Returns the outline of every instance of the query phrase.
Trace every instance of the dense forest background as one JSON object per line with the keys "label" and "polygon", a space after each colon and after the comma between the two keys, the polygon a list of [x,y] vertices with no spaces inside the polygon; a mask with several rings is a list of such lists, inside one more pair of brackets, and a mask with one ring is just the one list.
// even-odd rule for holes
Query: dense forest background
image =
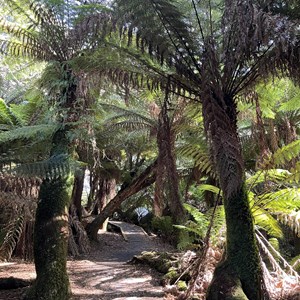
{"label": "dense forest background", "polygon": [[232,1],[222,0],[200,1],[135,0],[127,1],[27,1],[9,0],[1,3],[0,34],[0,208],[0,260],[9,260],[13,255],[35,261],[37,278],[26,299],[69,299],[70,291],[66,267],[67,254],[75,256],[89,251],[89,242],[97,239],[98,229],[107,227],[107,220],[112,217],[142,225],[146,231],[158,234],[182,251],[195,250],[199,254],[185,296],[189,300],[197,282],[203,280],[207,256],[214,258],[213,269],[220,259],[207,292],[207,299],[280,299],[271,293],[282,284],[282,300],[299,284],[300,256],[300,173],[299,155],[300,151],[299,24],[300,8],[297,1]]}

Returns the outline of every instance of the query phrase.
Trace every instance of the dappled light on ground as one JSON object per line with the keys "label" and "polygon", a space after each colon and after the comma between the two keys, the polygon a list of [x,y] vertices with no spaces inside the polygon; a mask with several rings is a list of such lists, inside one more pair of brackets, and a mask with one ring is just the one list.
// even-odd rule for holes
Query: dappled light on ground
{"label": "dappled light on ground", "polygon": [[[158,299],[162,299],[164,294],[159,275],[147,267],[128,264],[126,262],[134,256],[144,250],[150,251],[155,250],[164,251],[171,247],[163,244],[156,238],[151,238],[146,235],[139,232],[135,233],[128,229],[127,242],[121,235],[107,232],[107,233],[102,232],[99,236],[99,243],[93,243],[92,252],[79,258],[69,259],[67,265],[73,295],[72,300],[107,300],[111,299],[118,300],[127,299],[125,300],[136,299],[143,300]],[[0,278],[13,276],[18,278],[27,279],[34,279],[36,275],[33,263],[24,263],[23,260],[1,264],[0,273]],[[28,288],[23,288],[14,290],[0,291],[0,300],[19,300]]]}

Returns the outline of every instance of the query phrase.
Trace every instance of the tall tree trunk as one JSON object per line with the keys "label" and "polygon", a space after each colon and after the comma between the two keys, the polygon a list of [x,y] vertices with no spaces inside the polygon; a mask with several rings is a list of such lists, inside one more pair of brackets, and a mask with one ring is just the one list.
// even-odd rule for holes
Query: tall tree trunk
{"label": "tall tree trunk", "polygon": [[[168,102],[168,93],[166,93],[166,97],[164,102],[158,119],[158,127],[157,140],[159,152],[157,176],[159,180],[156,184],[163,184],[162,179],[164,179],[164,184],[155,187],[157,193],[155,201],[156,201],[155,206],[161,210],[165,205],[169,208],[173,221],[180,224],[185,220],[185,211],[182,203],[180,199],[178,176],[176,165],[175,146],[175,133],[171,126],[171,121],[168,115],[167,100]],[[163,204],[163,189],[167,196],[167,203]]]}
{"label": "tall tree trunk", "polygon": [[163,133],[162,122],[160,121],[161,117],[160,113],[159,118],[157,132],[157,143],[158,151],[157,166],[155,174],[156,179],[155,180],[155,186],[153,204],[153,210],[154,216],[161,217],[165,208],[167,205],[164,194],[165,188],[166,173],[165,164],[165,152],[163,140],[164,136]]}
{"label": "tall tree trunk", "polygon": [[[34,258],[37,277],[33,286],[26,297],[26,299],[39,300],[65,300],[70,298],[70,285],[66,269],[66,262],[68,242],[68,209],[70,204],[73,181],[73,176],[67,174],[53,179],[44,179],[40,188],[39,199],[36,215],[34,234]],[[58,130],[53,137],[53,144],[52,155],[65,154],[69,153],[68,147],[69,143],[66,134],[66,130]]]}
{"label": "tall tree trunk", "polygon": [[77,216],[79,221],[81,221],[82,217],[82,207],[81,203],[83,190],[84,184],[85,169],[81,169],[77,171],[74,178],[74,184],[72,194],[72,202],[75,208],[75,212]]}
{"label": "tall tree trunk", "polygon": [[226,235],[226,255],[224,261],[218,265],[215,271],[214,276],[207,295],[207,299],[211,300],[228,299],[244,299],[259,300],[264,299],[262,295],[262,274],[258,252],[258,248],[256,244],[252,214],[250,209],[244,182],[245,177],[240,143],[238,137],[236,127],[236,106],[233,99],[219,91],[210,91],[210,93],[206,93],[203,98],[203,114],[205,126],[211,145],[216,167],[224,197],[224,205],[226,217],[226,224],[227,228]]}
{"label": "tall tree trunk", "polygon": [[[34,234],[34,258],[37,277],[33,287],[28,291],[27,299],[36,300],[65,300],[69,299],[71,293],[69,280],[66,268],[67,253],[69,233],[68,218],[68,212],[70,204],[74,177],[69,171],[54,178],[48,178],[43,181],[40,189],[38,205],[36,215]],[[67,63],[62,63],[61,66],[64,71],[62,80],[67,83],[61,93],[58,103],[61,109],[66,112],[66,117],[58,120],[62,127],[53,135],[52,142],[51,157],[62,155],[71,156],[74,152],[74,143],[70,142],[68,135],[74,127],[74,123],[78,121],[79,117],[79,112],[78,107],[81,107],[77,101],[77,88],[78,80]]]}

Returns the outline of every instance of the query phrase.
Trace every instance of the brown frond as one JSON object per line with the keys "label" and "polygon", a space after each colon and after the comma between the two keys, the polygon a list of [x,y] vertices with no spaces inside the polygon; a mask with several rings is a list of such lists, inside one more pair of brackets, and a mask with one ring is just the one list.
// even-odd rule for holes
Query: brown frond
{"label": "brown frond", "polygon": [[231,120],[225,109],[221,105],[217,95],[210,92],[209,94],[205,94],[202,99],[203,107],[203,112],[205,129],[207,133],[209,142],[211,143],[211,148],[214,159],[214,161],[222,189],[226,198],[229,197],[236,192],[241,186],[244,168],[241,153],[240,144],[236,130],[235,121]]}

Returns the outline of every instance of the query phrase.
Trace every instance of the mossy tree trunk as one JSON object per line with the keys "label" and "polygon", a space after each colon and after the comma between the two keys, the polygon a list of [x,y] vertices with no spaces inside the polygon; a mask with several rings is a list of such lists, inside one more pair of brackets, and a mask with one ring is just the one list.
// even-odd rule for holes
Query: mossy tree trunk
{"label": "mossy tree trunk", "polygon": [[[69,174],[64,174],[53,179],[49,178],[43,180],[40,190],[39,199],[36,215],[34,234],[34,258],[37,277],[34,284],[25,299],[40,300],[64,300],[69,299],[71,294],[70,285],[66,269],[66,265],[68,241],[69,232],[68,231],[68,211],[70,203],[73,184],[73,177]],[[53,138],[53,144],[52,155],[64,154],[68,154],[69,144],[66,136],[67,130],[62,129],[56,132]]]}
{"label": "mossy tree trunk", "polygon": [[244,182],[245,176],[241,148],[236,129],[236,118],[237,114],[234,99],[225,95],[221,100],[217,95],[223,95],[219,92],[212,92],[203,97],[203,115],[206,129],[209,137],[221,188],[223,192],[227,231],[226,236],[226,255],[224,261],[216,268],[212,282],[207,295],[207,299],[211,300],[228,299],[241,299],[260,300],[264,299],[262,291],[262,273],[258,250],[256,243],[252,214],[250,209]]}
{"label": "mossy tree trunk", "polygon": [[[64,170],[59,175],[49,176],[43,180],[40,190],[35,222],[34,235],[34,259],[37,276],[36,280],[34,284],[27,294],[26,299],[35,300],[66,300],[70,298],[71,292],[69,280],[66,268],[67,255],[69,232],[68,219],[69,207],[71,203],[74,178],[67,161],[66,165],[59,169]],[[62,118],[57,120],[61,125],[52,138],[52,148],[50,152],[50,157],[55,158],[57,156],[64,155],[69,159],[74,153],[75,143],[70,141],[69,134],[74,128],[74,124],[78,121],[80,113],[80,108],[77,102],[77,88],[78,80],[67,63],[61,63],[65,85],[58,100],[59,107],[66,115]]]}

